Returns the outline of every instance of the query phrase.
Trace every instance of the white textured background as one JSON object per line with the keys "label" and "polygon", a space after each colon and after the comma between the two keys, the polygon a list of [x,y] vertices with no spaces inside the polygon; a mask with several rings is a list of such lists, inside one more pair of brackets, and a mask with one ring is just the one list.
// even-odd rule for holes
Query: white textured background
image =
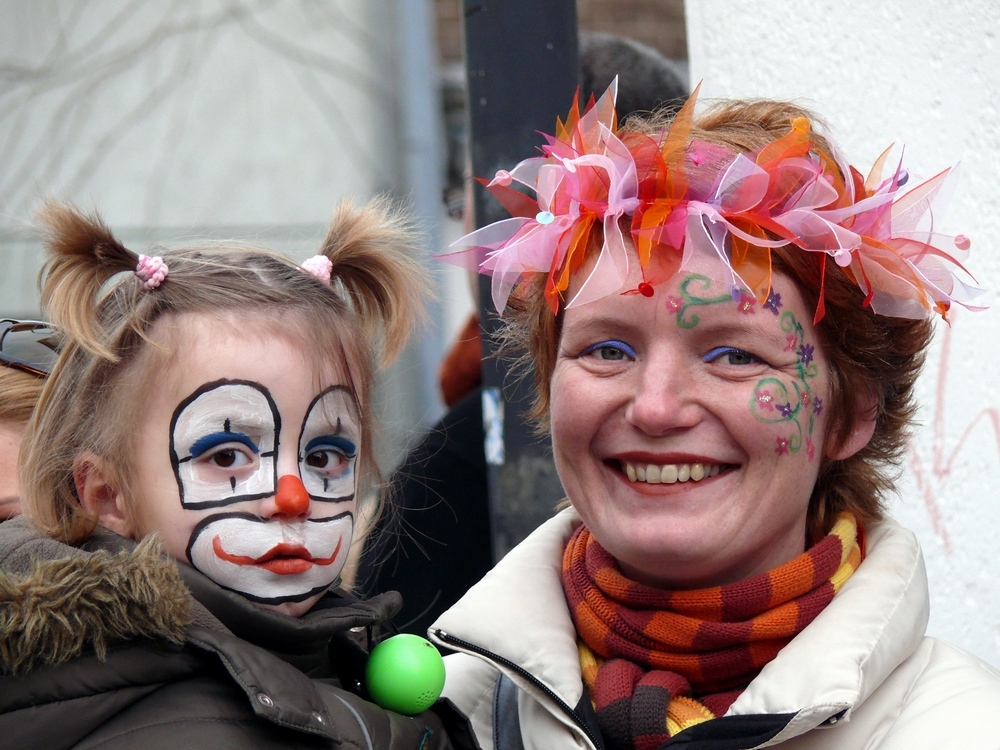
{"label": "white textured background", "polygon": [[891,500],[891,514],[918,534],[928,564],[932,601],[929,632],[963,647],[995,665],[1000,665],[1000,367],[1000,318],[995,290],[1000,288],[1000,5],[996,0],[881,0],[877,3],[858,0],[686,0],[691,82],[703,81],[701,97],[761,97],[794,99],[824,116],[849,160],[864,173],[887,144],[905,145],[905,161],[911,173],[927,177],[960,161],[961,179],[943,223],[945,232],[966,234],[974,240],[970,266],[981,285],[993,290],[984,298],[994,308],[984,313],[956,312],[951,328],[940,324],[919,387],[921,425],[913,439],[898,497]]}

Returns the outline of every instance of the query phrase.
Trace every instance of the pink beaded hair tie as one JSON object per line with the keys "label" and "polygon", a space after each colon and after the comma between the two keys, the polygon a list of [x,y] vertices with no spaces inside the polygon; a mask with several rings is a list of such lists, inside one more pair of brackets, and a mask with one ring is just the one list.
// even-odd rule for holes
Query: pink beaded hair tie
{"label": "pink beaded hair tie", "polygon": [[316,255],[303,262],[300,267],[303,271],[312,275],[329,285],[331,280],[333,264],[331,260],[324,255]]}
{"label": "pink beaded hair tie", "polygon": [[161,257],[157,256],[152,257],[140,254],[138,263],[134,275],[142,282],[144,290],[152,290],[158,288],[168,274],[168,267]]}

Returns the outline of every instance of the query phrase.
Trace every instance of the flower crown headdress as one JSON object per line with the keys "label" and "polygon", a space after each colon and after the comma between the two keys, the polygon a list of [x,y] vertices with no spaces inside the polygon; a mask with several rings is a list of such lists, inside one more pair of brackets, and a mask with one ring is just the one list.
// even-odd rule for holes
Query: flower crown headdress
{"label": "flower crown headdress", "polygon": [[[470,233],[453,244],[467,249],[442,256],[444,260],[491,275],[493,303],[501,314],[515,285],[539,273],[548,273],[545,294],[553,313],[615,293],[653,295],[653,286],[666,281],[698,255],[716,256],[731,277],[734,296],[746,288],[763,304],[771,289],[771,249],[790,245],[818,255],[821,278],[815,323],[823,317],[826,262],[830,257],[866,295],[864,304],[880,315],[915,318],[937,313],[945,317],[953,302],[977,311],[972,299],[984,291],[959,279],[970,243],[965,235],[940,235],[934,227],[949,177],[958,172],[949,168],[903,192],[911,177],[900,163],[887,179],[880,177],[891,146],[876,161],[866,180],[831,146],[831,154],[820,150],[810,136],[811,124],[803,116],[792,120],[789,133],[748,154],[690,138],[697,89],[658,139],[639,133],[618,133],[615,107],[617,79],[597,102],[592,99],[581,116],[576,97],[566,121],[557,120],[555,135],[547,135],[540,156],[524,160],[510,171],[500,170],[491,182],[480,180],[513,216]],[[599,223],[603,230],[603,245],[586,278],[569,294],[570,280],[583,266],[592,230]],[[622,217],[631,217],[631,237],[643,279],[635,288],[625,289],[632,257],[620,226]],[[509,187],[515,181],[535,191],[536,200]]]}

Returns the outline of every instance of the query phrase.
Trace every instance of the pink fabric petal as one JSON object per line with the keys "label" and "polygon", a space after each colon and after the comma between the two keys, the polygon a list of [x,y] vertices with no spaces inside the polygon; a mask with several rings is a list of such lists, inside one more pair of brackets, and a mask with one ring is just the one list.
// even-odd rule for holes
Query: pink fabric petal
{"label": "pink fabric petal", "polygon": [[766,172],[759,167],[751,160],[741,154],[728,166],[722,176],[716,194],[716,199],[711,202],[727,213],[736,213],[748,211],[760,203],[766,194],[770,179]]}
{"label": "pink fabric petal", "polygon": [[936,205],[938,213],[943,213],[943,203],[937,204],[938,196],[946,185],[953,170],[947,169],[916,186],[894,201],[891,214],[892,224],[895,231],[910,232],[920,229],[932,231]]}
{"label": "pink fabric petal", "polygon": [[797,209],[774,218],[775,222],[786,229],[791,235],[797,238],[795,243],[805,250],[833,253],[844,250],[850,251],[859,247],[862,243],[861,238],[856,233],[837,224],[827,221],[815,212]]}
{"label": "pink fabric petal", "polygon": [[481,246],[496,246],[509,240],[533,220],[522,216],[499,221],[476,230],[451,243],[448,247],[470,246],[474,245]]}

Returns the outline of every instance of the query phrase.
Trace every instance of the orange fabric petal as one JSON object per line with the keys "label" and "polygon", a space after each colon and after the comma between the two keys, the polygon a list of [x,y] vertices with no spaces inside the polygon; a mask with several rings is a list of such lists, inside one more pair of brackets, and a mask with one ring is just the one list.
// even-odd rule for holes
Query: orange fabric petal
{"label": "orange fabric petal", "polygon": [[881,182],[881,176],[886,159],[893,148],[895,144],[890,144],[877,159],[870,170],[864,185],[866,191],[866,195],[871,195]]}
{"label": "orange fabric petal", "polygon": [[758,155],[756,161],[757,165],[767,170],[781,160],[797,156],[803,156],[807,154],[812,146],[812,142],[809,137],[810,127],[809,121],[803,117],[798,117],[791,122],[792,128],[789,133],[765,146]]}
{"label": "orange fabric petal", "polygon": [[[759,304],[764,305],[770,292],[772,279],[771,252],[769,248],[757,246],[734,234],[731,237],[731,262],[733,270],[739,275],[748,286]],[[735,219],[733,224],[743,231],[756,237],[768,239],[766,234],[759,226]]]}
{"label": "orange fabric petal", "polygon": [[[546,284],[545,295],[547,301],[554,314],[558,312],[559,304],[568,288],[571,278],[583,263],[586,257],[586,249],[590,240],[591,230],[596,219],[594,214],[585,212],[577,223],[573,225],[572,231],[564,234],[564,238],[568,236],[568,243],[565,255],[558,252],[553,256],[553,264]],[[563,258],[562,266],[557,266],[558,258]]]}

